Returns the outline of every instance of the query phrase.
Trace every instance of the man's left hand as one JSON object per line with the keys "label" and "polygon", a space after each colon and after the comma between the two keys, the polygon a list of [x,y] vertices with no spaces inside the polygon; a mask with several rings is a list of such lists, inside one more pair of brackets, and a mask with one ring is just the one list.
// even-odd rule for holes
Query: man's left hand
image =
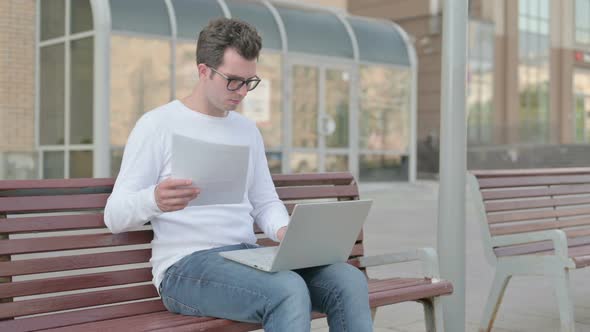
{"label": "man's left hand", "polygon": [[287,228],[287,226],[282,226],[277,232],[277,237],[280,243],[283,239],[285,235]]}

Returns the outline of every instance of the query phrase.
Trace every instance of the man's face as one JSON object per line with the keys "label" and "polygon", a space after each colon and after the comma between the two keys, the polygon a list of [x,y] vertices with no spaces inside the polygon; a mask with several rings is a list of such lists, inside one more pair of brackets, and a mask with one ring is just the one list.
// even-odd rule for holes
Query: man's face
{"label": "man's face", "polygon": [[208,70],[206,89],[209,102],[217,108],[224,111],[235,110],[239,104],[248,93],[246,83],[236,91],[227,90],[228,82],[220,73],[229,78],[234,78],[242,80],[247,80],[256,76],[256,60],[248,60],[239,55],[236,50],[228,47],[225,51],[221,65],[216,69],[218,73],[214,72],[212,68],[207,68]]}

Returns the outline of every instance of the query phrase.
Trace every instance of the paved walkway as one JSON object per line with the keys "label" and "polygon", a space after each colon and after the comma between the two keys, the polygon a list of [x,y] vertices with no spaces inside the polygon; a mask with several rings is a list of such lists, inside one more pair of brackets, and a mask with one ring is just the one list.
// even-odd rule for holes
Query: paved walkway
{"label": "paved walkway", "polygon": [[[438,183],[421,181],[415,184],[398,183],[389,185],[361,185],[361,198],[373,198],[375,202],[365,228],[365,243],[366,253],[370,255],[426,246],[436,247],[436,232]],[[540,277],[515,277],[509,284],[493,330],[498,332],[519,331],[551,332],[559,331],[559,316],[554,294],[548,281]],[[467,277],[466,296],[467,310],[466,314],[467,324],[466,331],[477,331],[478,323],[492,280],[493,270],[485,259],[480,241],[480,230],[470,217],[474,215],[468,198],[467,209]],[[375,322],[375,332],[394,331],[414,332],[425,331],[423,313],[420,305],[416,303],[404,303],[384,307],[378,310]],[[572,284],[575,288],[574,295],[577,332],[590,332],[590,268],[572,272]],[[420,273],[419,264],[409,263],[370,269],[370,277],[411,276]],[[319,320],[313,323],[314,331],[328,332],[325,320]]]}

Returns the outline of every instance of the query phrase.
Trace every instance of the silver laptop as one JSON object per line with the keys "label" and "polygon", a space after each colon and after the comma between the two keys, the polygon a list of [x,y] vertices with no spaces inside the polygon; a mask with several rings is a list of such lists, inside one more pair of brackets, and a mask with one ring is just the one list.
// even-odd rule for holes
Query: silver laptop
{"label": "silver laptop", "polygon": [[284,239],[278,247],[268,247],[221,252],[220,255],[228,259],[268,272],[272,272],[332,264],[339,262],[345,262],[349,256],[368,214],[373,200],[348,201],[311,203],[299,204],[295,206]]}

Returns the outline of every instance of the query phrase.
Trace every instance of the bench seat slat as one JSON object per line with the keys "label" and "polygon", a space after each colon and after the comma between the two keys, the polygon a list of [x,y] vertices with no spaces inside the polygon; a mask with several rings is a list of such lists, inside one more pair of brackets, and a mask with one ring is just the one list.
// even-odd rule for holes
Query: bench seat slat
{"label": "bench seat slat", "polygon": [[5,277],[41,273],[73,270],[91,268],[148,262],[151,257],[151,249],[140,249],[136,250],[131,250],[103,253],[65,256],[12,261],[0,262],[0,277]]}
{"label": "bench seat slat", "polygon": [[105,290],[69,295],[65,295],[36,299],[11,302],[0,304],[0,319],[14,317],[45,313],[64,310],[87,307],[98,305],[158,297],[155,287],[151,285],[144,285],[121,288],[109,290]]}
{"label": "bench seat slat", "polygon": [[278,194],[283,201],[295,200],[327,198],[354,198],[358,196],[358,190],[356,185],[345,185],[347,186],[305,187],[280,187],[276,188]]}
{"label": "bench seat slat", "polygon": [[0,321],[0,330],[16,332],[33,331],[41,329],[49,329],[59,327],[86,323],[92,321],[99,321],[118,318],[145,314],[155,312],[162,312],[167,311],[159,298],[146,301],[129,303],[69,312],[32,317],[24,319],[14,320]]}
{"label": "bench seat slat", "polygon": [[[130,331],[157,330],[165,331],[174,327],[174,331],[194,331],[200,328],[206,328],[210,331],[249,331],[256,328],[261,328],[260,324],[238,323],[221,319],[212,319],[208,317],[195,317],[172,314],[166,311],[152,313],[131,317],[121,318],[59,328],[50,331],[62,332],[77,331],[104,331],[124,327],[128,327]],[[433,296],[450,294],[452,290],[451,284],[447,282],[432,283],[420,278],[416,279],[406,278],[408,279],[374,280],[369,280],[369,295],[371,307],[407,301],[418,300]],[[314,313],[314,318],[324,317],[322,314]],[[380,285],[379,290],[375,290],[374,284]],[[389,289],[384,287],[390,285]],[[405,283],[405,287],[400,287]]]}
{"label": "bench seat slat", "polygon": [[45,252],[64,250],[94,248],[129,245],[143,244],[150,243],[153,237],[153,230],[144,230],[115,234],[108,233],[65,236],[21,239],[0,240],[0,255],[13,254],[19,254]]}
{"label": "bench seat slat", "polygon": [[36,217],[26,217],[12,218],[0,220],[0,233],[7,233],[14,234],[34,232],[75,230],[88,229],[105,228],[104,221],[104,217],[102,213],[96,213],[94,214],[66,215],[60,215],[58,216],[52,215]]}
{"label": "bench seat slat", "polygon": [[52,293],[75,290],[102,287],[143,282],[147,282],[152,280],[151,268],[135,269],[79,275],[49,278],[35,280],[19,281],[8,283],[0,283],[0,298],[5,298],[31,295]]}
{"label": "bench seat slat", "polygon": [[69,211],[91,209],[103,209],[110,194],[104,193],[102,194],[65,195],[51,196],[36,196],[14,197],[0,197],[0,212],[7,213],[28,213],[39,212],[62,211]]}

